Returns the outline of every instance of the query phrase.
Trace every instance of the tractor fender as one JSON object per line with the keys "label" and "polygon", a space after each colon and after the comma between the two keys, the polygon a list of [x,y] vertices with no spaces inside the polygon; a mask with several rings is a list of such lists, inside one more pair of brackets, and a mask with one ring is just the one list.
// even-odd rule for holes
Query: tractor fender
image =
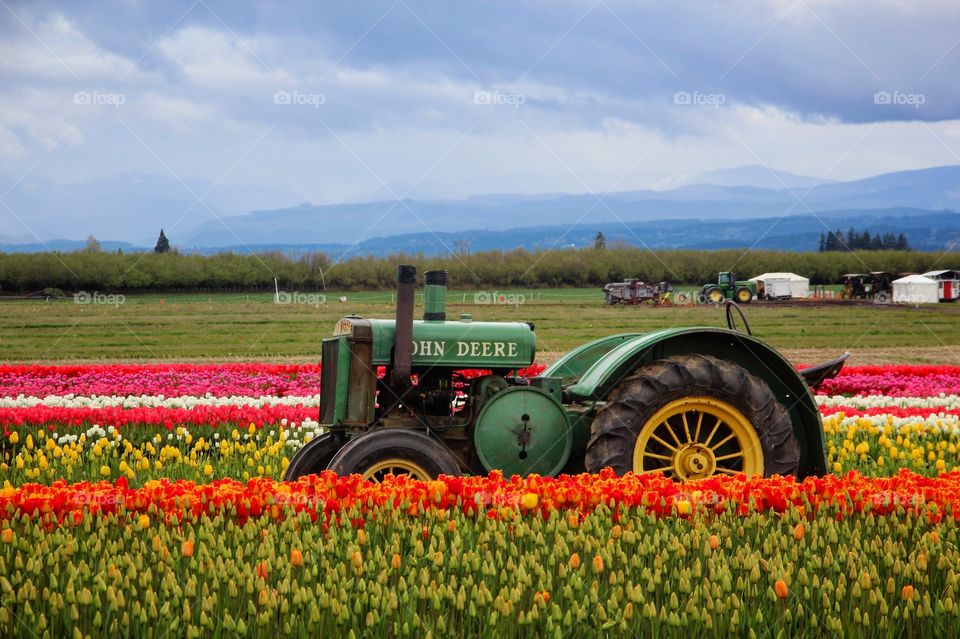
{"label": "tractor fender", "polygon": [[[820,413],[811,391],[801,375],[778,351],[756,338],[739,332],[726,329],[706,327],[690,327],[669,329],[633,336],[618,336],[619,343],[610,342],[613,346],[594,360],[592,364],[579,376],[576,382],[564,388],[564,400],[572,402],[602,402],[621,381],[637,369],[655,360],[682,354],[698,354],[709,355],[736,363],[768,384],[778,401],[786,407],[790,415],[795,436],[801,448],[800,476],[826,474],[825,442]],[[570,361],[562,365],[569,368]]]}

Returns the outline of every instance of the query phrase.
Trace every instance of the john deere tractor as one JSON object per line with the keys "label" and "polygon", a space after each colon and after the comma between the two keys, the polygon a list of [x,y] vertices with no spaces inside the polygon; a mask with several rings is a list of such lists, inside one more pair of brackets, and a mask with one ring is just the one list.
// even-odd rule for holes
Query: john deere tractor
{"label": "john deere tractor", "polygon": [[728,309],[728,328],[694,327],[611,335],[589,341],[559,358],[534,378],[517,377],[516,372],[534,363],[536,343],[533,323],[473,321],[468,314],[448,320],[445,309],[447,271],[426,272],[423,319],[414,321],[415,267],[398,267],[396,317],[391,319],[342,318],[322,344],[321,419],[325,431],[294,455],[284,477],[289,480],[327,469],[378,481],[390,474],[408,474],[420,479],[500,469],[506,474],[547,476],[612,468],[617,474],[662,472],[681,481],[723,474],[806,476],[825,472],[824,438],[819,413],[809,386],[840,371],[845,357],[799,372],[769,345],[736,328]]}
{"label": "john deere tractor", "polygon": [[757,284],[750,281],[736,281],[733,272],[719,272],[716,284],[709,283],[702,286],[698,294],[698,302],[703,303],[720,303],[726,300],[734,300],[740,304],[749,303],[757,294]]}

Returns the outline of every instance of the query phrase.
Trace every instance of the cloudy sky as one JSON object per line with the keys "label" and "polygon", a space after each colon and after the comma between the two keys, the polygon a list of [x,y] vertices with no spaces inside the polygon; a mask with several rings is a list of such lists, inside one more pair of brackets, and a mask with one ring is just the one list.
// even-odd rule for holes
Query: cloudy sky
{"label": "cloudy sky", "polygon": [[[851,179],[888,171],[960,163],[960,4],[954,0],[780,0],[744,2],[622,2],[618,0],[518,2],[249,2],[216,1],[0,2],[0,201],[9,193],[130,178],[177,184],[194,194],[243,193],[243,202],[222,198],[226,209],[385,199],[396,196],[456,198],[481,193],[593,192],[668,187],[703,171],[753,163],[826,179]],[[13,232],[11,219],[0,216],[5,231]]]}

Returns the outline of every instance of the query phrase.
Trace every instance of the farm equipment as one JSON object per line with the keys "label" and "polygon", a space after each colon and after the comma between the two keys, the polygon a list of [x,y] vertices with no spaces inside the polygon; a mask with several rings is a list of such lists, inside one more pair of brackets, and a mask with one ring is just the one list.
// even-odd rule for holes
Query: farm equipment
{"label": "farm equipment", "polygon": [[661,282],[657,284],[648,284],[637,279],[628,279],[622,282],[608,283],[601,287],[605,294],[605,300],[608,305],[622,304],[633,305],[649,302],[661,304],[668,299],[668,294],[673,291],[673,287],[667,282]]}
{"label": "farm equipment", "polygon": [[843,283],[844,287],[843,294],[843,299],[855,299],[872,300],[883,303],[888,302],[892,299],[892,281],[900,275],[884,272],[872,272],[865,274],[843,274]]}
{"label": "farm equipment", "polygon": [[698,302],[703,303],[720,303],[726,300],[734,300],[739,303],[749,303],[757,294],[757,288],[756,283],[749,281],[736,281],[733,272],[719,272],[717,282],[703,285],[698,295]]}
{"label": "farm equipment", "polygon": [[618,474],[664,472],[680,481],[741,472],[751,475],[814,475],[826,472],[823,428],[810,386],[838,373],[846,356],[798,373],[775,349],[752,336],[741,310],[744,331],[738,330],[731,311],[740,309],[728,301],[727,328],[693,327],[611,335],[590,341],[565,354],[532,379],[514,374],[535,362],[536,340],[533,324],[518,322],[480,322],[467,315],[448,321],[445,306],[447,271],[426,272],[423,320],[414,321],[415,267],[399,266],[395,319],[367,319],[350,315],[338,320],[332,336],[322,341],[321,420],[324,432],[299,450],[284,473],[287,481],[327,469],[376,481],[394,473],[428,480],[441,474],[484,473],[497,468],[507,474],[552,476],[560,473],[595,472],[609,466]]}

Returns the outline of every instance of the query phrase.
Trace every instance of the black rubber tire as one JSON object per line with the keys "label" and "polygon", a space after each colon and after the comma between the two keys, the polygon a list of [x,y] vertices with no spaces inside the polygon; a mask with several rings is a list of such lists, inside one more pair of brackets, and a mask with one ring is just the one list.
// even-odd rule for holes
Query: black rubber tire
{"label": "black rubber tire", "polygon": [[396,458],[408,460],[418,465],[435,479],[439,474],[457,476],[462,474],[456,458],[448,449],[432,438],[420,432],[405,428],[379,428],[363,434],[349,441],[340,449],[330,462],[328,468],[340,475],[361,474],[375,464],[390,458]]}
{"label": "black rubber tire", "polygon": [[591,426],[591,437],[586,448],[585,465],[588,472],[595,473],[608,466],[621,476],[632,470],[634,448],[642,426],[661,408],[669,402],[688,396],[701,395],[720,399],[739,409],[754,427],[762,447],[765,475],[795,475],[799,469],[800,449],[793,432],[792,423],[787,409],[779,403],[766,383],[737,364],[706,355],[691,354],[676,356],[652,362],[625,379],[610,393],[607,403],[598,413]]}
{"label": "black rubber tire", "polygon": [[[748,287],[740,287],[735,290],[734,300],[738,303],[744,304],[752,302],[753,294]],[[745,299],[740,299],[743,292],[746,292]]]}
{"label": "black rubber tire", "polygon": [[[706,289],[702,292],[702,296],[704,299],[704,303],[708,303],[715,304],[724,302],[725,297],[721,289],[715,286],[711,286]],[[711,300],[711,295],[715,292],[721,293],[719,299],[715,301]]]}
{"label": "black rubber tire", "polygon": [[346,441],[339,436],[335,437],[333,433],[327,432],[318,436],[300,448],[291,460],[283,476],[283,481],[295,481],[301,477],[312,474],[318,474],[327,468],[329,463]]}

